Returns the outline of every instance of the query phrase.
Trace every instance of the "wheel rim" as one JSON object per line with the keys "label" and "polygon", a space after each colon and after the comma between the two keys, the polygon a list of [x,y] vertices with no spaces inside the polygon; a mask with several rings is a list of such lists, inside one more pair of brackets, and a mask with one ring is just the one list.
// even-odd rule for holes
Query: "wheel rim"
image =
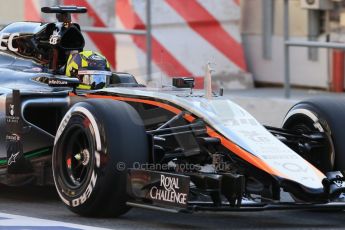
{"label": "wheel rim", "polygon": [[66,141],[61,150],[61,168],[62,178],[67,185],[72,189],[76,189],[82,186],[87,180],[89,175],[92,162],[91,155],[93,151],[92,139],[88,136],[84,127],[80,125],[74,125],[69,128],[66,137],[65,135]]}
{"label": "wheel rim", "polygon": [[322,125],[322,122],[313,114],[315,116],[316,120],[312,117],[309,116],[312,111],[307,111],[310,113],[299,113],[287,115],[287,119],[284,122],[283,128],[291,129],[300,133],[316,132],[314,131],[325,133],[327,137],[327,142],[324,148],[324,151],[309,153],[301,154],[301,156],[318,168],[325,172],[332,170],[334,165],[334,148],[331,136],[331,134],[325,125]]}

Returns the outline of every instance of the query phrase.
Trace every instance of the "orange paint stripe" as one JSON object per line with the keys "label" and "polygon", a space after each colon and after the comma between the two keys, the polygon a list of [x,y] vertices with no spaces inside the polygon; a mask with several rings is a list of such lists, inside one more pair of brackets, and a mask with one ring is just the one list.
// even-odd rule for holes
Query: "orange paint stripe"
{"label": "orange paint stripe", "polygon": [[[240,147],[229,140],[225,138],[209,127],[207,125],[207,132],[209,136],[219,138],[221,141],[222,145],[235,154],[246,161],[260,169],[272,175],[273,175],[285,178],[290,178],[273,169],[259,158],[246,151]],[[132,98],[117,96],[95,95],[89,94],[85,97],[92,98],[96,98],[111,99],[130,102],[136,102],[148,104],[156,106],[167,110],[175,114],[178,114],[182,112],[181,110],[174,107],[161,102],[143,99]],[[188,121],[191,122],[196,119],[192,116],[187,114],[183,117]]]}
{"label": "orange paint stripe", "polygon": [[326,177],[322,172],[310,163],[311,162],[306,161],[309,166],[313,169],[316,174],[320,179],[321,180]]}
{"label": "orange paint stripe", "polygon": [[211,137],[215,137],[220,139],[221,140],[221,144],[229,150],[246,161],[260,169],[272,175],[274,175],[285,178],[289,178],[289,177],[272,168],[260,159],[252,154],[246,151],[240,147],[229,140],[225,138],[212,129],[208,127],[207,128],[207,132]]}
{"label": "orange paint stripe", "polygon": [[[274,169],[257,157],[243,149],[234,143],[224,137],[211,128],[207,126],[207,134],[211,137],[219,138],[221,140],[221,144],[226,148],[235,154],[249,163],[262,170],[272,175],[278,176],[284,178],[288,179],[290,177]],[[175,114],[179,114],[183,111],[170,105],[160,102],[150,100],[134,98],[122,97],[116,96],[94,95],[89,94],[85,97],[93,98],[97,98],[112,99],[124,101],[135,102],[143,103],[153,105],[167,110]],[[314,171],[321,181],[325,176],[321,171],[307,161],[306,162]],[[187,113],[184,117],[187,121],[192,122],[196,119],[192,116]]]}
{"label": "orange paint stripe", "polygon": [[116,96],[97,95],[87,94],[86,97],[91,98],[97,98],[112,99],[124,101],[135,102],[143,103],[157,106],[163,108],[176,114],[178,114],[182,112],[181,110],[174,107],[160,102],[148,100],[143,99],[131,98]]}

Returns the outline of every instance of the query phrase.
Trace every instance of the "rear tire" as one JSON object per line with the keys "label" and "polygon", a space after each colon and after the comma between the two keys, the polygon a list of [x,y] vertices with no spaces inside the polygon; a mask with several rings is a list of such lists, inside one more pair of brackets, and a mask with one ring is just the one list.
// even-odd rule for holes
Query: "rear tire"
{"label": "rear tire", "polygon": [[305,131],[318,131],[326,133],[328,141],[326,148],[327,150],[323,152],[321,156],[313,160],[313,156],[307,156],[307,160],[323,172],[338,170],[345,171],[345,143],[344,139],[345,135],[345,100],[338,98],[326,98],[315,98],[297,103],[288,112],[283,123],[283,128],[287,129],[300,131],[302,133]]}
{"label": "rear tire", "polygon": [[148,162],[148,143],[146,134],[143,123],[137,112],[131,106],[126,103],[112,100],[104,100],[93,99],[75,104],[66,114],[61,123],[56,135],[52,161],[53,167],[53,174],[56,188],[61,199],[67,206],[71,210],[80,215],[97,217],[100,216],[118,216],[125,213],[130,209],[125,205],[128,198],[126,192],[126,186],[127,168],[132,167],[135,162],[142,163]]}

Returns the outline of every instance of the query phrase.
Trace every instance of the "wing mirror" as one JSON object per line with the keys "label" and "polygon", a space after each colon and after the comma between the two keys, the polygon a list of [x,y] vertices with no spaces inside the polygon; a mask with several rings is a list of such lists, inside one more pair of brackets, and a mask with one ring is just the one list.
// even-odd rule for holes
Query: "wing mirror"
{"label": "wing mirror", "polygon": [[180,77],[176,78],[173,78],[172,81],[172,85],[177,88],[188,88],[190,89],[190,93],[192,96],[193,92],[193,89],[195,85],[195,81],[193,77]]}
{"label": "wing mirror", "polygon": [[172,80],[172,84],[174,87],[181,88],[192,88],[190,89],[194,88],[194,83],[195,85],[194,81],[195,82],[193,77],[180,77],[176,78],[173,78]]}

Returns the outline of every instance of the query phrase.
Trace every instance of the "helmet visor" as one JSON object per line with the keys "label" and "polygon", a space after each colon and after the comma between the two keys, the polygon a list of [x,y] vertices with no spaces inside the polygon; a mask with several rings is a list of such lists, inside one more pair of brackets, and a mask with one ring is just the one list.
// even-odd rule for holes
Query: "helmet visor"
{"label": "helmet visor", "polygon": [[103,88],[108,84],[110,76],[111,76],[111,72],[107,71],[79,71],[78,74],[79,78],[81,82],[81,88],[94,89],[99,89]]}

